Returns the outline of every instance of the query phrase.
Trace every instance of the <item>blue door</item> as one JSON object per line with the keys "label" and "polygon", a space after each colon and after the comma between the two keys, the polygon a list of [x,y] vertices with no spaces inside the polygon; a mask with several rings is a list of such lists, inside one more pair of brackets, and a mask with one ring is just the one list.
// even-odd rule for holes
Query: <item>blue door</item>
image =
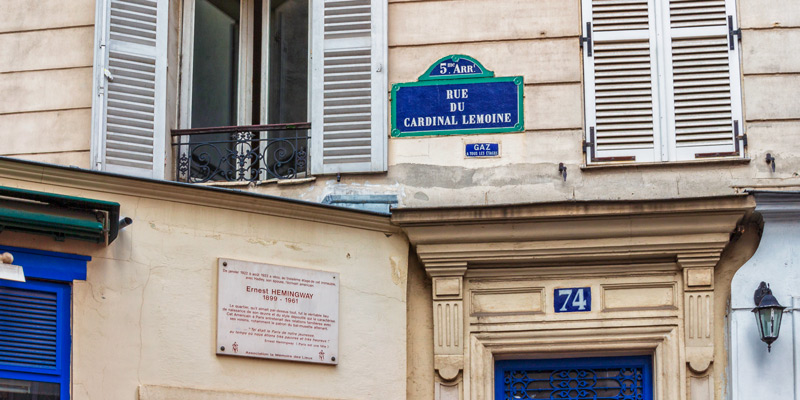
{"label": "blue door", "polygon": [[632,356],[624,357],[522,360],[509,360],[497,361],[495,365],[495,400],[533,399],[576,400],[652,400],[652,369],[650,356]]}

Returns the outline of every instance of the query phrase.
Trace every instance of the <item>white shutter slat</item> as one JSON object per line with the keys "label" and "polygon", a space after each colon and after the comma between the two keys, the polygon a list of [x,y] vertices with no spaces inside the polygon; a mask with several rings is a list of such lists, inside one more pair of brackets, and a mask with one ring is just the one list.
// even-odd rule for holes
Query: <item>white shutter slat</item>
{"label": "white shutter slat", "polygon": [[603,31],[624,30],[649,30],[649,9],[647,0],[592,0],[591,3],[592,10],[591,14],[594,30],[599,32]]}
{"label": "white shutter slat", "polygon": [[94,122],[96,139],[97,157],[102,170],[152,178],[163,178],[165,150],[165,128],[164,117],[166,65],[166,3],[152,0],[98,0],[98,24],[103,24],[103,31],[101,64],[96,64],[107,70],[112,78],[106,79],[102,70],[98,72],[95,96],[97,115]]}
{"label": "white shutter slat", "polygon": [[385,118],[387,85],[384,68],[386,52],[385,10],[382,2],[373,0],[325,0],[313,3],[313,14],[312,100],[312,154],[311,165],[313,174],[327,174],[343,172],[378,172],[386,170],[386,147]]}
{"label": "white shutter slat", "polygon": [[714,26],[722,26],[726,25],[726,7],[725,0],[670,0],[670,24],[671,28]]}

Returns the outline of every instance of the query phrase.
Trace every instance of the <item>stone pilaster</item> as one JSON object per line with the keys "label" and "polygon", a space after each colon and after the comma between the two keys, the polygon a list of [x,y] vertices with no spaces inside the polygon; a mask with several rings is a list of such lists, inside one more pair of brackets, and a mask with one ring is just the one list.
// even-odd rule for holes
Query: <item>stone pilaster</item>
{"label": "stone pilaster", "polygon": [[434,341],[434,367],[438,373],[435,390],[436,400],[458,400],[462,398],[461,372],[464,367],[464,278],[467,267],[466,263],[425,264],[426,271],[432,280],[433,299]]}
{"label": "stone pilaster", "polygon": [[713,322],[714,310],[714,268],[719,260],[719,253],[706,253],[708,254],[678,255],[679,265],[683,268],[684,294],[684,338],[689,392],[687,398],[691,400],[708,400],[713,399],[713,389],[714,385],[712,364],[714,359],[714,326]]}

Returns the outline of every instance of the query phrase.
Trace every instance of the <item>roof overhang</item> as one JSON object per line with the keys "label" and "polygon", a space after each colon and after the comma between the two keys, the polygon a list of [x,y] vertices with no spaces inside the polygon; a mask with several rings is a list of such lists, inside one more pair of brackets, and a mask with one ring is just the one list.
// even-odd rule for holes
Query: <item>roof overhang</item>
{"label": "roof overhang", "polygon": [[388,235],[399,233],[400,229],[391,223],[389,217],[385,214],[268,195],[250,191],[128,176],[114,173],[61,166],[0,156],[0,183],[21,181],[42,185],[50,185],[55,188],[65,188],[96,193],[120,194],[164,201],[203,206],[249,213],[321,223],[380,232]]}

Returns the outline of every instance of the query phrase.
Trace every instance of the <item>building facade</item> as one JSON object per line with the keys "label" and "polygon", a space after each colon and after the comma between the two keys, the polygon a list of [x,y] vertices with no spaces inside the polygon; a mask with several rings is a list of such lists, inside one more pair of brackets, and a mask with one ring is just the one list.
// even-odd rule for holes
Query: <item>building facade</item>
{"label": "building facade", "polygon": [[[24,209],[31,200],[5,189],[12,186],[49,203],[47,214],[60,221],[78,218],[76,205],[61,205],[57,196],[68,196],[78,202],[102,202],[117,207],[119,216],[133,220],[109,243],[66,236],[60,242],[53,239],[62,224],[50,223],[34,232],[23,215],[4,212],[2,251],[14,255],[13,265],[22,266],[27,282],[1,281],[0,292],[3,346],[0,367],[0,392],[7,398],[69,399],[114,398],[120,399],[231,398],[373,398],[384,394],[392,399],[405,397],[406,344],[405,339],[407,242],[386,216],[262,196],[98,174],[86,171],[3,160],[3,211]],[[217,325],[223,313],[218,310],[221,260],[235,260],[336,273],[340,282],[338,295],[339,317],[337,366],[236,356],[221,353]],[[58,294],[55,307],[45,318],[36,299],[52,292]],[[57,320],[58,326],[45,331],[49,319]],[[370,385],[362,378],[369,375],[377,378]],[[386,363],[375,369],[375,359]]]}
{"label": "building facade", "polygon": [[[558,395],[547,376],[567,373],[553,385],[567,385],[566,398],[593,398],[572,388],[602,375],[621,395],[657,399],[745,399],[742,371],[766,371],[778,357],[753,344],[756,331],[737,322],[753,279],[778,281],[779,277],[750,278],[737,290],[738,273],[771,229],[752,190],[787,192],[800,186],[800,152],[793,133],[800,128],[800,104],[793,95],[800,82],[800,57],[795,56],[800,28],[800,6],[789,0],[473,1],[280,0],[88,0],[27,2],[14,0],[0,21],[0,132],[4,133],[2,186],[117,203],[134,221],[113,243],[54,242],[35,233],[2,232],[0,241],[11,253],[40,252],[87,265],[59,281],[71,290],[71,371],[61,382],[72,398],[210,398],[258,396],[332,398],[492,399]],[[225,357],[214,354],[216,262],[223,258],[339,272],[342,362],[335,367]],[[398,117],[399,93],[414,85],[442,88],[459,80],[427,80],[443,62],[471,59],[487,73],[480,79],[511,78],[521,92],[517,126],[469,132],[420,129],[410,136],[401,132],[411,124]],[[469,156],[469,146],[486,145],[496,150],[479,157]],[[414,103],[413,112],[432,104],[453,105],[442,99]],[[783,347],[796,334],[784,325]],[[54,280],[34,272],[31,282]],[[735,356],[743,347],[759,356]],[[636,371],[632,378],[613,374],[622,370]]]}

